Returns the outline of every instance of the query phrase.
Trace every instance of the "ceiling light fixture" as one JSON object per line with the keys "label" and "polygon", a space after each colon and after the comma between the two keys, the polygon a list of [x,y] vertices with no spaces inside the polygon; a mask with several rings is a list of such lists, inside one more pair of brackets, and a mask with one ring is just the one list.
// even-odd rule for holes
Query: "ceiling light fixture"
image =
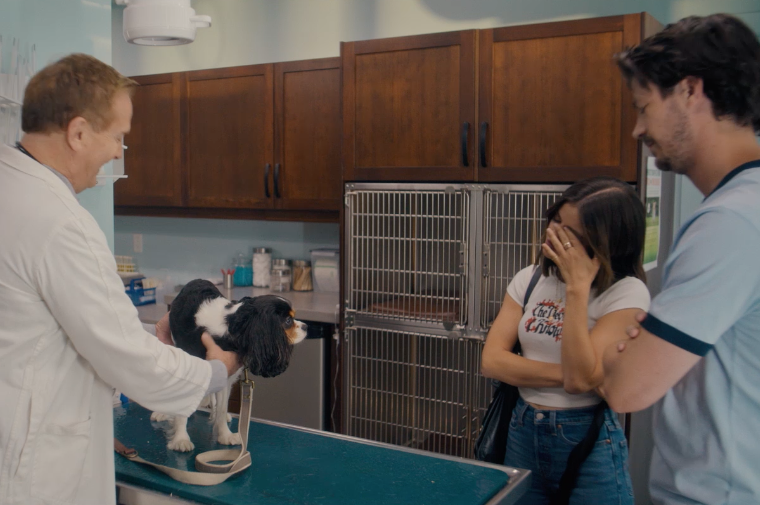
{"label": "ceiling light fixture", "polygon": [[115,0],[116,5],[125,5],[123,17],[123,34],[126,41],[132,44],[154,46],[162,46],[188,44],[194,41],[197,28],[206,28],[211,26],[211,17],[204,15],[196,15],[194,10],[191,6],[191,0]]}

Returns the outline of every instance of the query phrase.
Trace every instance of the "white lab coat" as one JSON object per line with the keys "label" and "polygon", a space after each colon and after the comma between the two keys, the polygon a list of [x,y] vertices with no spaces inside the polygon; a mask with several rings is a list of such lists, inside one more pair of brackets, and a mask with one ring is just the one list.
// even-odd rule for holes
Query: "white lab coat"
{"label": "white lab coat", "polygon": [[48,169],[14,148],[0,145],[0,505],[70,504],[83,505],[106,505],[115,503],[112,386],[149,409],[188,416],[196,409],[208,387],[212,372],[209,363],[164,345],[142,328],[136,309],[126,295],[105,237],[91,215],[81,206],[64,182]]}

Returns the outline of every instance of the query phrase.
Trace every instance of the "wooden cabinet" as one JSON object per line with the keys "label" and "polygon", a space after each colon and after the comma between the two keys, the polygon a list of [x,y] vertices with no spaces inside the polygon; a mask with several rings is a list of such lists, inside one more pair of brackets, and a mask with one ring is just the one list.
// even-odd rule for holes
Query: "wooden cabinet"
{"label": "wooden cabinet", "polygon": [[[614,62],[612,55],[638,43],[657,23],[646,13],[620,16],[398,38],[342,44],[343,86],[343,151],[345,180],[528,182],[569,182],[595,175],[609,175],[633,182],[637,180],[639,143],[630,136],[635,120],[631,95]],[[473,88],[477,72],[478,88]]]}
{"label": "wooden cabinet", "polygon": [[481,30],[479,44],[479,151],[478,180],[491,182],[504,181],[547,181],[568,182],[596,175],[608,175],[635,182],[637,177],[638,143],[631,136],[635,121],[631,95],[613,59],[613,55],[641,41],[643,14],[619,16]]}
{"label": "wooden cabinet", "polygon": [[474,179],[475,75],[475,30],[344,43],[341,47],[343,73],[343,154],[344,176],[345,180],[418,180],[423,181],[444,180],[461,181]]}
{"label": "wooden cabinet", "polygon": [[133,100],[133,116],[131,130],[124,140],[128,147],[124,155],[125,170],[128,178],[118,181],[114,188],[114,200],[116,206],[179,206],[183,205],[182,190],[182,165],[180,115],[180,74],[143,76],[133,78],[141,85],[135,89]]}
{"label": "wooden cabinet", "polygon": [[275,208],[286,209],[340,210],[342,198],[342,180],[340,152],[341,133],[340,84],[340,58],[328,58],[274,64],[275,86],[275,150],[272,177],[272,188]]}
{"label": "wooden cabinet", "polygon": [[135,78],[142,84],[135,95],[132,133],[125,139],[130,148],[125,159],[126,182],[118,182],[115,189],[117,214],[315,221],[337,222],[342,199],[342,178],[340,162],[341,121],[340,110],[340,58],[323,59],[207,70]]}
{"label": "wooden cabinet", "polygon": [[272,199],[268,192],[267,172],[271,170],[273,155],[273,68],[271,64],[249,66],[191,72],[187,75],[187,170],[187,205],[193,207],[262,209],[272,207]]}

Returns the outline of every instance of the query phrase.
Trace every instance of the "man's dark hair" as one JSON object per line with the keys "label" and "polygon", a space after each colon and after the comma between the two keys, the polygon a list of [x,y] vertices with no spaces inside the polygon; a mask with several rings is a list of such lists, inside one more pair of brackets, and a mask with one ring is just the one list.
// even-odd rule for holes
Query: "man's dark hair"
{"label": "man's dark hair", "polygon": [[691,16],[666,26],[662,31],[648,38],[636,47],[616,55],[616,61],[624,76],[630,84],[633,79],[644,88],[653,84],[658,88],[663,97],[669,96],[675,86],[688,76],[702,79],[704,92],[711,101],[716,118],[730,117],[741,126],[752,126],[756,133],[760,133],[760,43],[753,31],[737,18],[723,13],[704,17]]}

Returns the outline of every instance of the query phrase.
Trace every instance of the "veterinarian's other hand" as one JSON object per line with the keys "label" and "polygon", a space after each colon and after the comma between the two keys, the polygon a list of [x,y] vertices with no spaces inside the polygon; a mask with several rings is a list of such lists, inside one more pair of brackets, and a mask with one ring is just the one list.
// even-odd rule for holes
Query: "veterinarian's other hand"
{"label": "veterinarian's other hand", "polygon": [[156,336],[160,341],[166,345],[174,346],[174,343],[172,339],[171,334],[169,323],[169,311],[155,324]]}
{"label": "veterinarian's other hand", "polygon": [[223,362],[227,368],[228,376],[231,376],[241,368],[237,355],[233,352],[229,351],[225,351],[219,347],[208,332],[204,332],[201,338],[202,342],[206,348],[206,360],[219,360]]}

